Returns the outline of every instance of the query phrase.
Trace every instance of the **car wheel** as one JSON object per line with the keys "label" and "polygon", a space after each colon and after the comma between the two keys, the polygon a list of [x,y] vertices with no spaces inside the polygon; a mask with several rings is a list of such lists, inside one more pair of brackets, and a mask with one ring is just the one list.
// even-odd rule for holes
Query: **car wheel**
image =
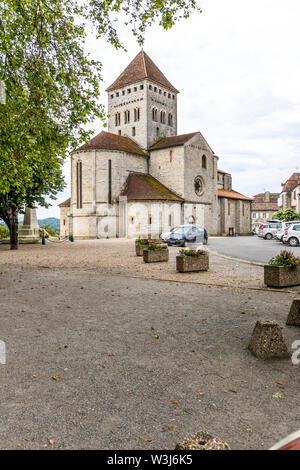
{"label": "car wheel", "polygon": [[288,240],[289,245],[293,247],[297,246],[298,242],[298,239],[295,237],[293,237]]}
{"label": "car wheel", "polygon": [[266,234],[265,238],[268,240],[271,240],[273,237],[271,233],[267,233],[269,234]]}

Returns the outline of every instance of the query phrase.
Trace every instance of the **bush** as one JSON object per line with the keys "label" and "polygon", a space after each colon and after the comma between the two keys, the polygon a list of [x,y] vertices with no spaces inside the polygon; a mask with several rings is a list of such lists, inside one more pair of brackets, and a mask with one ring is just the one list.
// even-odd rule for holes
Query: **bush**
{"label": "bush", "polygon": [[272,217],[272,219],[277,219],[283,221],[289,221],[296,220],[300,220],[300,213],[299,213],[295,210],[290,208],[288,209],[282,209],[276,212]]}
{"label": "bush", "polygon": [[0,239],[2,239],[9,238],[10,236],[9,230],[7,226],[3,225],[0,225]]}

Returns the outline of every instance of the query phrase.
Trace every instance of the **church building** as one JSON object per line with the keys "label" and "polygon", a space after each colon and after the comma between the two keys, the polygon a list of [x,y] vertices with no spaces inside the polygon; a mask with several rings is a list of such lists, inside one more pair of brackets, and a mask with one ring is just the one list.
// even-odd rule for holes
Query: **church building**
{"label": "church building", "polygon": [[194,223],[205,227],[209,235],[228,235],[229,231],[238,234],[249,234],[251,225],[250,213],[252,199],[233,190],[231,175],[218,169],[219,158],[199,131],[177,136],[177,96],[179,92],[167,79],[146,53],[142,50],[107,90],[108,96],[108,132],[103,131],[71,154],[71,197],[60,205],[62,238],[72,235],[76,239],[123,237],[155,237],[177,225]]}

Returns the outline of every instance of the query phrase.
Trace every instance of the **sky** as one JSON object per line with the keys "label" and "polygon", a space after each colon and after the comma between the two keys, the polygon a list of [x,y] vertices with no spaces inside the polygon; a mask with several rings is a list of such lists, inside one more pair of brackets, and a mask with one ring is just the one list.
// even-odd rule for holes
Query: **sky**
{"label": "sky", "polygon": [[[153,26],[146,32],[144,49],[168,79],[181,92],[178,96],[178,134],[201,131],[219,159],[219,169],[232,173],[233,189],[249,196],[265,191],[281,192],[281,183],[300,167],[300,32],[299,24],[300,12],[300,0],[198,0],[202,10],[202,14],[194,13],[189,20],[183,20],[170,30],[164,31],[161,27]],[[128,52],[116,50],[103,39],[97,40],[91,32],[85,46],[93,58],[102,62],[102,77],[100,102],[107,105],[106,89],[118,76],[141,49],[129,30],[120,21],[118,30]],[[49,209],[38,208],[38,218],[59,217],[58,204],[70,196],[70,167],[67,161],[64,168],[67,187]],[[103,130],[103,122],[92,123],[95,135]]]}

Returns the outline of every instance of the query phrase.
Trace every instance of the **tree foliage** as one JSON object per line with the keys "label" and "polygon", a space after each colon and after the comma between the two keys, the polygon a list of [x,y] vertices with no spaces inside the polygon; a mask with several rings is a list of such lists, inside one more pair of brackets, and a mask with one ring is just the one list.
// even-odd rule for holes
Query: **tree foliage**
{"label": "tree foliage", "polygon": [[82,0],[78,3],[74,0],[3,0],[0,4],[0,77],[6,88],[6,104],[0,104],[0,216],[9,227],[11,234],[11,247],[16,249],[18,242],[17,225],[18,213],[26,205],[31,207],[36,203],[47,207],[46,197],[55,198],[57,192],[63,189],[62,165],[69,151],[88,140],[91,133],[86,130],[86,125],[98,118],[104,121],[106,117],[104,109],[99,103],[99,84],[101,80],[101,63],[90,58],[84,49],[88,23],[92,23],[98,37],[105,36],[108,42],[118,48],[124,47],[117,33],[118,18],[129,26],[141,45],[146,27],[157,21],[167,30],[179,19],[188,17],[197,7],[195,0],[134,0],[114,0],[110,1]]}
{"label": "tree foliage", "polygon": [[287,221],[300,220],[300,213],[299,213],[294,209],[289,208],[287,209],[282,209],[273,214],[272,219],[276,219],[284,221]]}

